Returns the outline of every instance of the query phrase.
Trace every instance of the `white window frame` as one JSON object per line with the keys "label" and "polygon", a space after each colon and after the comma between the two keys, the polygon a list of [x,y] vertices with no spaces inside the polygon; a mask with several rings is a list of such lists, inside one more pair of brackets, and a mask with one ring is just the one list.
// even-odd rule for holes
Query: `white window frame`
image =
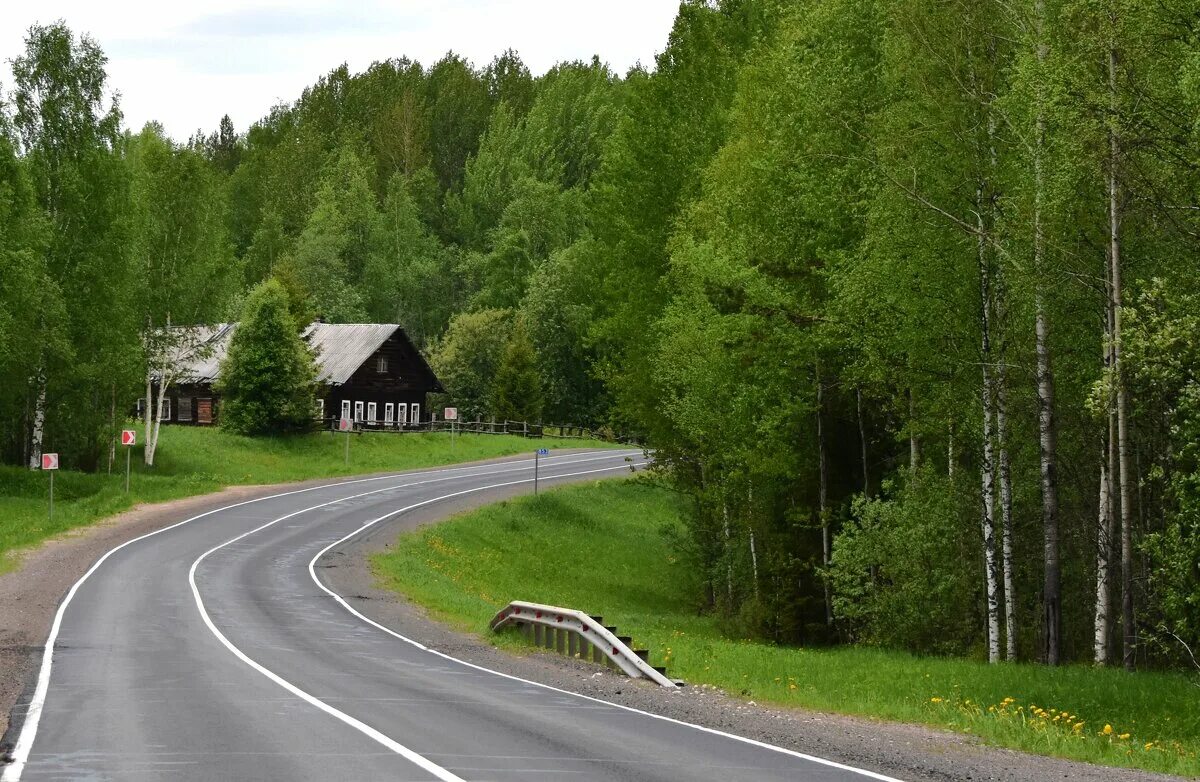
{"label": "white window frame", "polygon": [[316,419],[320,421],[324,419],[324,411],[325,399],[317,399],[315,407],[316,415]]}
{"label": "white window frame", "polygon": [[376,370],[377,374],[387,374],[388,370],[388,359],[386,355],[378,355],[376,358]]}
{"label": "white window frame", "polygon": [[354,420],[356,423],[360,423],[364,421],[364,401],[354,401]]}
{"label": "white window frame", "polygon": [[405,403],[397,403],[397,422],[402,426],[408,425],[408,405]]}
{"label": "white window frame", "polygon": [[384,421],[385,425],[390,426],[394,424],[395,405],[392,403],[385,403],[384,408]]}
{"label": "white window frame", "polygon": [[367,402],[367,422],[373,425],[377,423],[377,417],[378,407],[376,402]]}
{"label": "white window frame", "polygon": [[[180,402],[178,410],[178,422],[191,422],[193,419],[193,405],[191,397],[180,397],[178,401]],[[186,410],[186,418],[185,415],[185,408]]]}
{"label": "white window frame", "polygon": [[414,402],[411,406],[410,415],[411,423],[415,425],[420,424],[420,405]]}
{"label": "white window frame", "polygon": [[342,400],[341,405],[341,419],[351,419],[351,400]]}
{"label": "white window frame", "polygon": [[165,397],[162,401],[162,412],[158,419],[160,421],[171,421],[171,407],[172,397]]}

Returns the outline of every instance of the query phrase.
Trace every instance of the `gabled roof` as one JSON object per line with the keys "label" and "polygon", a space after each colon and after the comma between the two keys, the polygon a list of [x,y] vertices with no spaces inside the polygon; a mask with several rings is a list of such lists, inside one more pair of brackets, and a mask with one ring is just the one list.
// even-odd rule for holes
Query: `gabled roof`
{"label": "gabled roof", "polygon": [[[305,329],[303,337],[315,353],[319,382],[331,385],[342,385],[391,337],[399,331],[404,340],[409,341],[398,324],[331,324],[314,322]],[[180,356],[182,362],[178,382],[206,384],[216,382],[221,363],[226,356],[231,338],[237,327],[236,322],[212,326],[190,327],[193,333],[185,354]],[[417,360],[433,379],[435,390],[441,390],[441,386],[422,355],[409,343]],[[198,344],[204,348],[195,349]]]}
{"label": "gabled roof", "polygon": [[316,322],[309,325],[303,336],[316,355],[320,382],[339,385],[348,381],[355,371],[375,353],[400,327],[394,324],[332,324]]}

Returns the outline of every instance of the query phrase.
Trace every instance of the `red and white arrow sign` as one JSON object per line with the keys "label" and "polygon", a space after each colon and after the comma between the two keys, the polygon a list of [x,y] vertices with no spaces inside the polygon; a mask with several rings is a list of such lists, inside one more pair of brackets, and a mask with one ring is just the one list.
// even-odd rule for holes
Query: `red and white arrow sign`
{"label": "red and white arrow sign", "polygon": [[341,418],[339,421],[339,431],[350,431],[352,428],[352,420],[348,418]]}
{"label": "red and white arrow sign", "polygon": [[121,434],[121,444],[125,446],[132,446],[136,444],[136,430],[123,430]]}
{"label": "red and white arrow sign", "polygon": [[42,470],[59,470],[59,455],[56,453],[42,453]]}

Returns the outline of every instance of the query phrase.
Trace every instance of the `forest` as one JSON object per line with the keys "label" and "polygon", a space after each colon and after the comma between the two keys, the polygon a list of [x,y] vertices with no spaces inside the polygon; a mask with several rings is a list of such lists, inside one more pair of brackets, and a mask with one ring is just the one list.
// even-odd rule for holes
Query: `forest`
{"label": "forest", "polygon": [[654,450],[660,479],[687,499],[686,531],[674,544],[697,575],[696,610],[718,614],[732,631],[784,644],[861,644],[1000,660],[1200,669],[1200,619],[1200,12],[1193,0],[685,0],[655,62],[618,74],[599,56],[534,75],[511,49],[480,65],[451,52],[430,65],[397,56],[357,74],[339,66],[244,130],[223,117],[215,130],[175,141],[158,124],[126,128],[100,43],[60,22],[30,28],[10,85],[0,85],[0,460],[22,466],[44,445],[79,470],[104,469],[115,434],[144,391],[167,326],[236,321],[251,289],[270,279],[285,289],[298,322],[399,322],[429,358],[461,415],[588,425],[635,437]]}

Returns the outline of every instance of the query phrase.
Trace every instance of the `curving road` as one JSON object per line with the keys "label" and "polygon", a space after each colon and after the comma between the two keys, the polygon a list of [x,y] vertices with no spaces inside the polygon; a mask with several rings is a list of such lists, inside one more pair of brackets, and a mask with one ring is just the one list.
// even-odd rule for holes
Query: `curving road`
{"label": "curving road", "polygon": [[[421,514],[449,512],[467,496],[475,501],[532,489],[532,461],[527,459],[361,479],[283,493],[217,509],[110,550],[71,590],[59,610],[36,686],[13,712],[17,740],[12,763],[4,767],[2,782],[49,780],[779,780],[826,782],[886,777],[542,686],[461,662],[371,622],[343,602],[320,581],[323,559],[355,536],[412,525]],[[644,460],[639,451],[604,451],[543,457],[540,478],[548,484],[618,475]]]}

